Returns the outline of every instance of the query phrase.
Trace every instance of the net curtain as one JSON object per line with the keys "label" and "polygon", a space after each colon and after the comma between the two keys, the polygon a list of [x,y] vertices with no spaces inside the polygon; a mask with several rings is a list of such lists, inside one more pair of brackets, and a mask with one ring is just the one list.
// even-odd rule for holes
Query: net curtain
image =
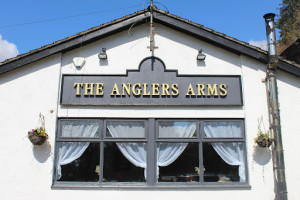
{"label": "net curtain", "polygon": [[[157,149],[157,178],[159,175],[159,167],[163,167],[167,166],[171,164],[182,154],[186,147],[187,147],[188,143],[159,143]],[[164,125],[162,124],[159,128],[159,133],[160,137],[164,137],[169,138],[169,137],[178,138],[188,138],[192,137],[196,130],[196,123],[194,122],[174,122],[173,126],[168,125]]]}
{"label": "net curtain", "polygon": [[[226,143],[213,143],[213,147],[220,157],[229,165],[239,165],[239,171],[240,181],[245,181],[244,151],[241,144],[237,143]],[[79,158],[89,146],[89,142],[64,142],[60,144],[57,166],[57,180],[61,179],[61,165],[65,165],[70,163]],[[185,149],[188,143],[159,143],[157,147],[157,176],[159,173],[159,167],[167,166],[174,162],[182,153]],[[145,143],[117,143],[118,147],[124,156],[134,165],[145,169],[145,179],[146,177],[146,161],[147,163],[146,155],[147,155]],[[241,126],[239,123],[227,122],[217,123],[219,122],[214,122],[210,123],[206,123],[204,128],[205,134],[209,137],[240,137],[241,133]],[[62,136],[69,137],[94,137],[99,127],[97,123],[92,124],[86,123],[71,122],[66,124],[62,125]],[[143,135],[145,131],[143,127],[136,125],[122,125],[108,124],[108,128],[113,137],[128,137],[130,134]],[[179,137],[192,137],[196,129],[195,123],[186,123],[176,127],[172,126],[166,126],[160,130],[163,136],[172,133]]]}
{"label": "net curtain", "polygon": [[[245,173],[244,156],[244,152],[242,144],[237,142],[226,142],[228,143],[223,142],[221,142],[216,143],[212,143],[212,145],[214,149],[217,153],[227,164],[232,165],[239,166],[239,173],[240,181],[243,182],[245,181]],[[242,136],[241,123],[237,122],[206,122],[204,126],[204,130],[207,137],[222,138],[235,138],[240,137]]]}
{"label": "net curtain", "polygon": [[[65,165],[70,163],[79,158],[85,151],[88,147],[90,143],[91,142],[62,142],[59,147],[59,151],[56,171],[57,175],[57,180],[59,180],[60,179],[62,175],[61,170],[61,165]],[[95,137],[96,134],[99,127],[99,125],[95,122],[92,123],[88,122],[70,121],[62,125],[62,136],[65,137]]]}
{"label": "net curtain", "polygon": [[[117,143],[118,147],[124,156],[133,164],[138,167],[144,168],[144,174],[146,180],[147,178],[147,172],[146,174],[147,162],[146,156],[147,154],[146,147],[146,143]],[[157,147],[157,178],[159,174],[159,166],[161,167],[170,165],[172,163],[179,157],[186,147],[188,143],[160,143]],[[132,134],[142,136],[140,135],[144,135],[145,130],[140,126],[136,124],[127,125],[113,124],[108,123],[107,126],[110,132],[113,137],[120,137],[131,136]],[[196,123],[184,123],[183,125],[174,127],[175,126],[166,126],[161,130],[163,135],[169,135],[171,132],[171,135],[179,137],[191,137],[194,133],[196,129]]]}
{"label": "net curtain", "polygon": [[[146,165],[147,161],[146,156],[147,156],[146,145],[145,143],[141,143],[135,142],[137,143],[117,143],[117,145],[122,154],[134,165],[138,167],[144,168],[144,175],[146,179]],[[143,125],[144,124],[132,122],[131,123],[125,122],[127,123],[117,122],[118,123],[112,122],[107,122],[107,127],[112,137],[119,138],[144,138],[145,136],[145,129]]]}

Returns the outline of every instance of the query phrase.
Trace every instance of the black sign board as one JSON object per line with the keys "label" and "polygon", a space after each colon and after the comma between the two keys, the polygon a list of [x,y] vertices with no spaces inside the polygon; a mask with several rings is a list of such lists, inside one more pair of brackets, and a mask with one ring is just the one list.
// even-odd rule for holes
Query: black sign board
{"label": "black sign board", "polygon": [[143,60],[140,65],[138,70],[128,70],[126,75],[63,75],[61,102],[62,105],[143,105],[147,106],[156,105],[181,106],[221,105],[238,106],[242,105],[241,84],[240,76],[223,76],[179,75],[177,70],[166,70],[164,63],[159,58],[151,57]]}

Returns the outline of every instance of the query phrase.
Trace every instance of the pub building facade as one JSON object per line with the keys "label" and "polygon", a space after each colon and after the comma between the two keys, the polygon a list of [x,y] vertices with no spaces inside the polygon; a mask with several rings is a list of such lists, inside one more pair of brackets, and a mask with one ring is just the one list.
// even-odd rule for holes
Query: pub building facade
{"label": "pub building facade", "polygon": [[[205,27],[153,7],[135,13],[77,34],[5,61],[0,64],[0,110],[1,154],[2,162],[0,166],[2,195],[6,199],[119,199],[232,199],[278,199],[276,180],[274,169],[273,147],[260,147],[253,141],[259,130],[269,132],[270,124],[268,88],[266,78],[269,60],[268,52]],[[284,158],[286,194],[289,199],[299,199],[299,170],[300,160],[297,147],[300,136],[299,120],[300,106],[296,99],[300,99],[300,69],[298,65],[287,60],[279,58],[276,70],[278,97]],[[42,117],[49,137],[45,144],[33,146],[27,138],[28,131],[41,125],[38,120]]]}

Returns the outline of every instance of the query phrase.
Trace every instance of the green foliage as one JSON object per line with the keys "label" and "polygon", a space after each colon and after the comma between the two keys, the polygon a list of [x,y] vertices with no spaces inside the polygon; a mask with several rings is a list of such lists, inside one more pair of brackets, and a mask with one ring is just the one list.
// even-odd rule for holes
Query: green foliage
{"label": "green foliage", "polygon": [[280,31],[280,40],[278,40],[279,44],[284,45],[288,45],[293,42],[300,37],[300,0],[282,0],[282,2],[280,5],[280,14],[278,19],[276,23],[276,27],[281,30]]}
{"label": "green foliage", "polygon": [[268,130],[266,133],[263,133],[263,132],[259,130],[258,132],[258,136],[255,138],[254,139],[255,142],[260,141],[266,140],[270,139],[270,135]]}
{"label": "green foliage", "polygon": [[35,135],[40,136],[45,136],[48,140],[48,134],[47,134],[45,129],[42,127],[38,127],[40,128],[33,129],[30,131],[28,131],[28,137]]}

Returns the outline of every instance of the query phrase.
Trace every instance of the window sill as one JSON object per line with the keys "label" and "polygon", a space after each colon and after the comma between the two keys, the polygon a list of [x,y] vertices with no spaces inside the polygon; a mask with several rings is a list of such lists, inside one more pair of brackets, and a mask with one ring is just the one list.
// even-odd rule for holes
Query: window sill
{"label": "window sill", "polygon": [[153,186],[149,186],[145,184],[137,183],[139,184],[133,183],[123,183],[107,184],[103,184],[101,185],[97,183],[76,183],[66,182],[64,183],[56,183],[51,186],[51,189],[58,190],[168,190],[172,189],[181,190],[187,191],[185,190],[250,190],[251,188],[250,184],[244,183],[240,184],[242,183],[237,184],[233,183],[222,183],[198,184],[200,183],[195,184],[191,183],[192,184],[181,184],[183,183],[175,184],[167,184],[157,183],[157,184]]}

